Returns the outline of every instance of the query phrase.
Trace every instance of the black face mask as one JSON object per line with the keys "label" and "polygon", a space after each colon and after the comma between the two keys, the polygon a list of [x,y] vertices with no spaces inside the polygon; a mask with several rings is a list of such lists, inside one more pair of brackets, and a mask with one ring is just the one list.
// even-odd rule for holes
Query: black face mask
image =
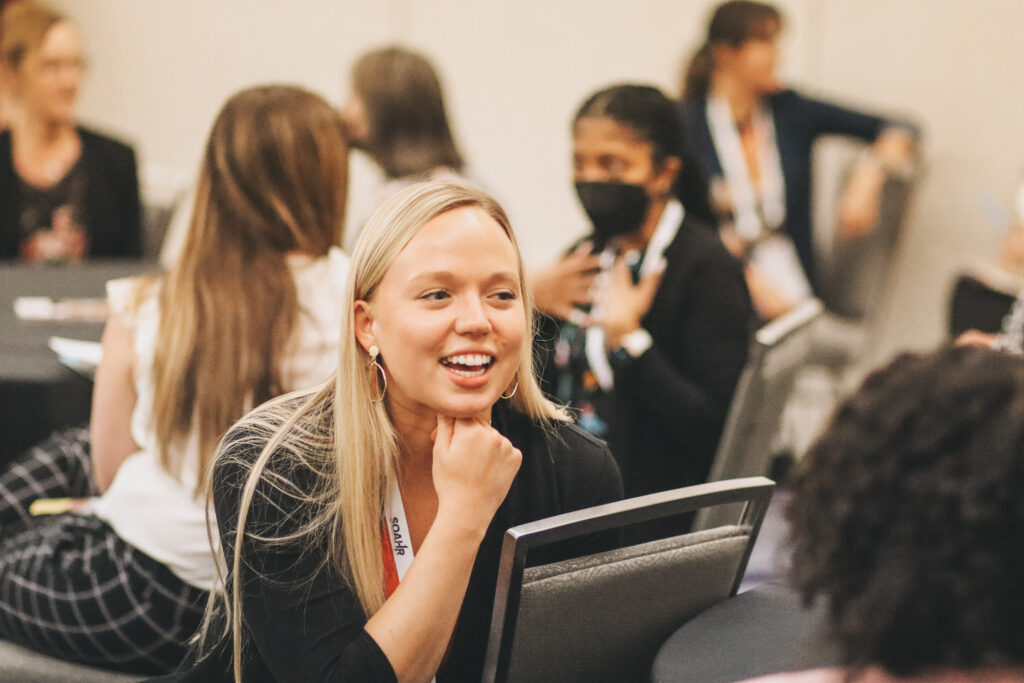
{"label": "black face mask", "polygon": [[613,181],[607,182],[579,182],[575,183],[576,191],[582,206],[592,223],[594,231],[594,251],[602,250],[610,239],[635,232],[641,227],[646,217],[651,200],[643,186]]}

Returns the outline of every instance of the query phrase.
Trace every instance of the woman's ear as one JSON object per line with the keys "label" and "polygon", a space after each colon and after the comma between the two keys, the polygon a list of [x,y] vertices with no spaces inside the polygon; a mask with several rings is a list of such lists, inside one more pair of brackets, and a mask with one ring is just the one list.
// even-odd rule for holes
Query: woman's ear
{"label": "woman's ear", "polygon": [[682,167],[682,163],[679,157],[670,156],[665,158],[660,167],[653,180],[652,187],[652,192],[653,196],[666,196],[672,193],[677,178]]}
{"label": "woman's ear", "polygon": [[363,349],[368,352],[369,348],[377,343],[374,332],[374,324],[371,306],[368,301],[358,300],[354,304],[354,323],[355,333],[357,340]]}

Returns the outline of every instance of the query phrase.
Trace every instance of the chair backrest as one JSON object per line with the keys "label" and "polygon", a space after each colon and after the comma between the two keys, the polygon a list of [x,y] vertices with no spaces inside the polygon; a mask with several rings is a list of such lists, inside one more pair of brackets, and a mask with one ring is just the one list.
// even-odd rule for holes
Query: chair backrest
{"label": "chair backrest", "polygon": [[912,177],[888,177],[881,191],[878,222],[870,232],[852,241],[834,240],[828,260],[828,273],[823,282],[822,295],[827,310],[845,318],[864,321],[874,312],[885,289],[906,219],[907,213],[917,178]]}
{"label": "chair backrest", "polygon": [[[563,682],[646,681],[657,649],[682,623],[719,601],[733,595],[738,588],[775,484],[762,476],[734,481],[710,483],[652,494],[561,515],[512,528],[505,533],[483,678],[484,682],[557,681]],[[744,503],[741,517],[720,528],[681,535],[544,565],[526,568],[528,554],[533,550],[585,536],[718,505]]]}
{"label": "chair backrest", "polygon": [[742,477],[769,474],[773,439],[779,430],[780,417],[799,370],[807,359],[812,349],[814,324],[823,313],[824,307],[818,299],[810,299],[759,329],[754,336],[746,365],[737,384],[709,476],[709,482]]}
{"label": "chair backrest", "polygon": [[1009,283],[997,282],[983,274],[964,271],[957,276],[949,298],[948,311],[948,333],[955,338],[967,330],[974,329],[989,333],[1001,332],[1004,317],[1009,313],[1021,289],[1021,282]]}

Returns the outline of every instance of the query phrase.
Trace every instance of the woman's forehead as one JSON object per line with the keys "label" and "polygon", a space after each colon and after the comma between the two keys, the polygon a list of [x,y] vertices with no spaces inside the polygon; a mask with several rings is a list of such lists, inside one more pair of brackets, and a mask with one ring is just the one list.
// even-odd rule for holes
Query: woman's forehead
{"label": "woman's forehead", "polygon": [[388,272],[410,278],[421,272],[448,270],[456,272],[478,273],[490,269],[510,270],[518,273],[518,257],[512,242],[502,226],[481,207],[471,206],[453,209],[432,218],[412,237],[399,253]]}

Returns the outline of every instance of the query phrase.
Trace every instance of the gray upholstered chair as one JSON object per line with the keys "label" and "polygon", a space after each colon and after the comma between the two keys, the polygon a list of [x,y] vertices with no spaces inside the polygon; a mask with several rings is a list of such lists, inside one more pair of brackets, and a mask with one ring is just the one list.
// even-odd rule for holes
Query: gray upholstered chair
{"label": "gray upholstered chair", "polygon": [[[737,384],[708,480],[713,481],[770,474],[774,440],[780,429],[780,419],[798,373],[811,355],[814,343],[814,327],[825,309],[818,299],[810,299],[759,329],[750,347],[748,361]],[[716,524],[722,513],[712,508],[698,513],[695,528],[700,529]]]}
{"label": "gray upholstered chair", "polygon": [[0,681],[15,683],[128,683],[143,680],[146,676],[132,675],[71,663],[38,653],[7,641],[0,640]]}
{"label": "gray upholstered chair", "polygon": [[[775,484],[762,476],[747,479],[706,484],[657,493],[566,514],[512,528],[505,534],[483,680],[489,682],[558,681],[562,683],[647,680],[657,648],[682,624],[706,608],[736,593]],[[742,515],[732,523],[716,528],[533,567],[525,567],[531,551],[553,544],[719,504],[745,503]]]}

